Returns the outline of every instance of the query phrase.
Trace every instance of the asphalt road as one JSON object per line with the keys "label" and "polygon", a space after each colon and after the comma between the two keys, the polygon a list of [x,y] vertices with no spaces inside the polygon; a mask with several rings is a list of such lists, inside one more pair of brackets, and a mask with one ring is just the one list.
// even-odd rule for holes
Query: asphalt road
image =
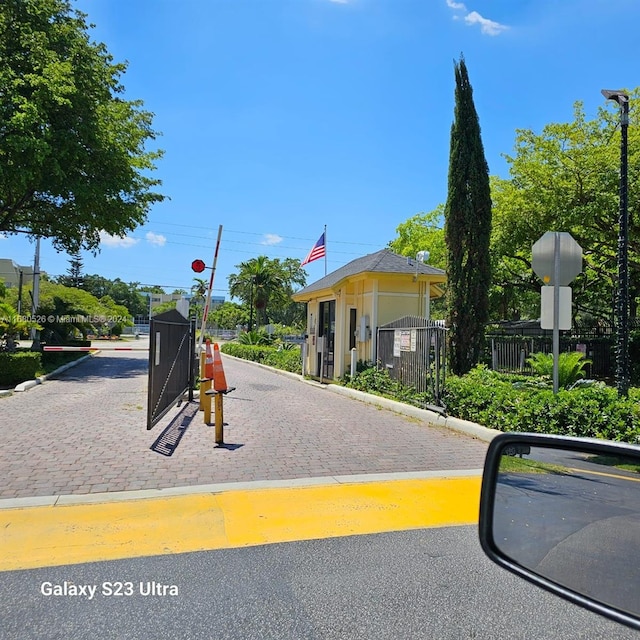
{"label": "asphalt road", "polygon": [[[583,462],[580,469],[565,473],[501,473],[496,492],[496,506],[494,514],[495,539],[498,547],[520,564],[563,585],[625,610],[640,614],[640,595],[635,587],[640,579],[637,563],[632,561],[640,552],[640,541],[637,534],[640,521],[639,478],[614,468]],[[555,460],[567,468],[572,460],[557,456]],[[532,447],[532,456],[538,452]]]}
{"label": "asphalt road", "polygon": [[[185,553],[167,552],[152,556],[142,552],[126,559],[53,566],[0,572],[0,639],[58,639],[300,639],[483,638],[510,639],[635,638],[638,634],[551,596],[493,565],[481,552],[475,526],[442,527],[302,540],[291,515],[275,522],[291,541]],[[0,431],[5,437],[0,463],[5,471],[4,498],[38,500],[68,494],[80,499],[92,493],[97,500],[106,493],[234,482],[281,481],[319,477],[329,480],[373,474],[384,484],[384,474],[449,472],[454,475],[479,469],[486,444],[422,424],[234,360],[225,362],[229,382],[239,388],[225,409],[229,448],[213,448],[210,429],[196,415],[172,457],[158,455],[151,446],[159,434],[144,429],[145,354],[103,354],[42,387],[2,400]],[[131,522],[114,521],[125,544],[137,548],[165,523],[149,515]],[[5,509],[0,541],[24,539],[10,533],[20,516],[31,513],[28,508]],[[365,514],[387,513],[393,505],[356,502],[347,517],[357,524]],[[180,514],[167,532],[177,541],[190,537],[190,519]],[[248,523],[269,520],[276,508],[259,511],[246,499],[243,513]],[[34,519],[29,538],[47,544],[51,534]],[[343,515],[323,511],[319,501],[316,516],[339,525]],[[70,522],[66,544],[74,545],[78,533]],[[234,523],[221,519],[220,526],[228,533]],[[15,555],[29,556],[25,542]],[[65,507],[39,506],[54,512]]]}
{"label": "asphalt road", "polygon": [[[337,538],[32,570],[0,573],[3,640],[166,639],[264,640],[431,639],[441,640],[480,639],[564,640],[605,638],[609,640],[637,638],[639,634],[554,597],[495,566],[482,555],[474,527],[465,526]],[[95,597],[44,595],[41,591],[66,583],[96,587]],[[175,587],[179,595],[140,595],[140,583],[146,592],[150,581]],[[123,593],[131,588],[133,595],[105,595],[123,581]]]}

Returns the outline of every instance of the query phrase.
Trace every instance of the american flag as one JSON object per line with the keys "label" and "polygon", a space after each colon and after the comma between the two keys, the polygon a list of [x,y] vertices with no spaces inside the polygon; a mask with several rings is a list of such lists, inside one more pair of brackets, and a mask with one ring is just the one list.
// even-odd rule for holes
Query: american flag
{"label": "american flag", "polygon": [[325,256],[325,233],[323,233],[319,239],[315,244],[301,264],[301,266]]}

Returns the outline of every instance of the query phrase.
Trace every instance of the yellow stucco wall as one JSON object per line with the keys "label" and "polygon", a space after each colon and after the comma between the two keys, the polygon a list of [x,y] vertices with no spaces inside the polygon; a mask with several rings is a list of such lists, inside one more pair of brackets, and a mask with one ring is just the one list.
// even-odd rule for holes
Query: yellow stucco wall
{"label": "yellow stucco wall", "polygon": [[356,328],[360,330],[362,316],[369,316],[370,337],[365,341],[356,340],[357,360],[371,361],[375,358],[376,336],[376,328],[406,315],[428,316],[427,290],[432,297],[436,289],[432,285],[442,282],[444,277],[428,278],[421,275],[416,282],[411,275],[404,274],[366,275],[348,280],[332,290],[321,291],[307,304],[307,329],[308,330],[306,372],[312,375],[319,375],[317,364],[318,325],[319,303],[333,298],[336,302],[334,357],[334,378],[339,378],[349,371],[351,356],[349,349],[350,325],[350,309],[356,308]]}

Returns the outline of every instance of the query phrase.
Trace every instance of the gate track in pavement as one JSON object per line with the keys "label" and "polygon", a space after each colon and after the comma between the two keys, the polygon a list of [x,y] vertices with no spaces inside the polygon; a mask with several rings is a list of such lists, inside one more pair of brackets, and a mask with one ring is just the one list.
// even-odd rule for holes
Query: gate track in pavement
{"label": "gate track in pavement", "polygon": [[[225,397],[225,447],[215,447],[214,428],[204,425],[202,415],[190,404],[171,411],[151,432],[146,430],[147,353],[99,353],[31,391],[0,399],[0,431],[4,444],[0,456],[4,482],[0,490],[0,534],[9,563],[0,566],[0,570],[243,545],[427,526],[470,523],[476,521],[480,474],[487,443],[333,393],[243,361],[223,357],[227,382],[237,390]],[[161,455],[150,448],[164,428],[188,413],[194,414],[172,456]],[[193,532],[183,544],[170,544],[179,526]]]}

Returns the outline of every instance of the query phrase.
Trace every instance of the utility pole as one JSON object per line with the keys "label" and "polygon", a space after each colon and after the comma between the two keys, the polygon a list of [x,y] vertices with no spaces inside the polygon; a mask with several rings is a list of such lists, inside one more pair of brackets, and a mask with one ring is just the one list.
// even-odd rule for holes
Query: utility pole
{"label": "utility pole", "polygon": [[[34,259],[33,278],[33,285],[32,308],[31,312],[32,318],[36,316],[39,305],[40,271],[40,237],[37,237],[36,242],[36,246]],[[39,332],[35,327],[31,331],[31,336],[32,342],[31,351],[41,351]]]}

